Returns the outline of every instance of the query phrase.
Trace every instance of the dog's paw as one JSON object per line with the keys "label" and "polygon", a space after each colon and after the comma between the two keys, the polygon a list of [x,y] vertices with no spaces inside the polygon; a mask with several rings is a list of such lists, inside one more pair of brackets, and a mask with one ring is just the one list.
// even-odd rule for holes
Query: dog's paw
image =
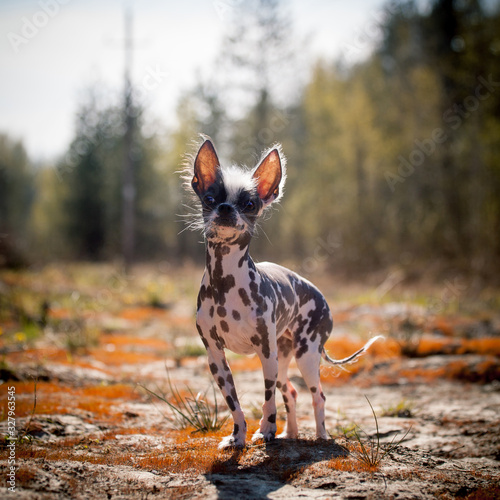
{"label": "dog's paw", "polygon": [[332,438],[325,432],[316,435],[316,439],[321,440],[328,440]]}
{"label": "dog's paw", "polygon": [[255,443],[259,441],[269,442],[275,439],[275,432],[270,431],[268,432],[262,432],[259,430],[253,435],[252,439],[252,443]]}
{"label": "dog's paw", "polygon": [[219,444],[218,447],[219,451],[220,450],[235,448],[244,448],[245,444],[245,442],[244,438],[238,437],[240,436],[231,435],[223,438]]}

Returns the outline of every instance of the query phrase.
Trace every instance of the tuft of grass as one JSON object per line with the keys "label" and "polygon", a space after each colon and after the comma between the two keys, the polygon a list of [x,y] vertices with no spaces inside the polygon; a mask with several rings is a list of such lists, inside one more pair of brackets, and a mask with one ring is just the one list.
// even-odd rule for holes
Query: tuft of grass
{"label": "tuft of grass", "polygon": [[61,332],[63,333],[63,342],[69,357],[71,359],[76,355],[81,352],[85,353],[89,352],[90,348],[96,348],[99,344],[99,338],[100,332],[96,329],[89,329],[82,318],[75,318],[75,319],[62,322]]}
{"label": "tuft of grass", "polygon": [[382,416],[388,417],[407,418],[412,418],[415,413],[415,404],[411,401],[404,399],[402,399],[399,403],[382,408]]}
{"label": "tuft of grass", "polygon": [[[375,437],[370,437],[364,430],[357,426],[353,429],[351,433],[356,445],[352,453],[353,457],[371,470],[376,470],[380,467],[381,463],[386,456],[397,449],[406,438],[411,429],[411,426],[400,439],[396,440],[398,435],[394,436],[390,443],[383,445],[380,440],[380,435],[377,416],[369,399],[365,396],[370,407],[374,418],[376,429]],[[345,435],[346,439],[349,439],[349,436]]]}
{"label": "tuft of grass", "polygon": [[214,404],[209,403],[207,397],[210,387],[203,392],[195,393],[192,388],[186,385],[184,396],[173,384],[167,369],[167,376],[170,393],[170,397],[162,391],[158,394],[144,386],[140,386],[150,394],[164,403],[173,411],[174,417],[174,426],[178,429],[184,429],[188,427],[194,427],[193,433],[199,432],[204,433],[220,430],[230,416],[228,415],[222,417],[217,401],[215,387],[211,384],[213,395]]}

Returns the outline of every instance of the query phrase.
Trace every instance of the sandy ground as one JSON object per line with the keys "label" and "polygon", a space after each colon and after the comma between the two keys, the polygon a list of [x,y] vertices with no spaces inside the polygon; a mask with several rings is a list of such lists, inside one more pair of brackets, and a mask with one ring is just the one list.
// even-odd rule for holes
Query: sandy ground
{"label": "sandy ground", "polygon": [[[164,468],[133,466],[133,458],[156,449],[159,455],[178,450],[180,445],[172,441],[168,422],[158,410],[158,405],[142,400],[125,404],[129,420],[119,425],[101,423],[77,414],[35,416],[30,424],[37,439],[25,447],[31,447],[33,458],[19,458],[17,464],[21,472],[15,495],[19,499],[120,498],[286,499],[313,498],[365,499],[374,498],[417,499],[438,498],[500,498],[500,384],[495,381],[484,385],[438,380],[425,383],[400,380],[391,385],[369,385],[369,378],[387,366],[376,366],[371,372],[362,374],[362,381],[337,387],[324,385],[327,401],[327,427],[335,439],[325,442],[314,441],[312,412],[309,396],[300,383],[298,372],[291,375],[299,390],[298,416],[301,431],[300,439],[249,446],[245,451],[221,452],[207,470],[200,473],[196,466],[177,472]],[[376,437],[375,423],[367,397],[377,412],[381,450],[396,436],[396,440],[409,430],[405,442],[385,456],[376,470],[364,470],[355,451],[346,451],[354,442],[343,437],[343,431],[355,422],[369,436]],[[261,399],[262,377],[258,371],[241,371],[234,376],[248,414],[254,402]],[[39,456],[34,452],[60,443],[63,448],[73,438],[72,458],[61,460]],[[99,464],[83,457],[102,456],[104,446],[129,457],[129,465],[116,464],[116,458]],[[199,379],[204,367],[196,364],[170,371],[174,380]],[[189,437],[181,446],[186,449],[203,441],[208,450],[216,450],[218,437],[205,437],[198,434]],[[434,359],[410,360],[414,364],[449,363],[449,357],[435,355]],[[406,402],[400,416],[381,416],[392,412],[401,401]],[[7,462],[4,458],[0,463],[0,474],[6,478]],[[0,491],[4,499],[9,493],[4,484]],[[155,433],[140,432],[143,428],[157,429]],[[129,434],[120,434],[119,429],[126,426]],[[19,419],[18,427],[27,421]]]}
{"label": "sandy ground", "polygon": [[[220,432],[192,433],[192,429],[176,429],[169,409],[138,386],[167,388],[165,366],[167,362],[172,383],[182,390],[187,383],[196,392],[209,388],[211,379],[205,355],[194,328],[194,307],[200,271],[181,269],[178,275],[144,270],[132,280],[107,267],[51,267],[41,273],[5,274],[0,292],[5,300],[0,335],[0,436],[8,435],[8,387],[16,389],[15,493],[8,492],[9,440],[0,440],[0,498],[39,499],[134,499],[157,498],[188,499],[409,499],[473,499],[500,499],[500,316],[493,296],[486,311],[444,315],[443,311],[465,297],[449,296],[439,289],[434,307],[398,302],[389,302],[372,292],[362,300],[340,302],[331,291],[335,325],[331,355],[340,358],[352,352],[367,339],[368,332],[384,333],[388,345],[376,345],[349,374],[322,369],[323,389],[326,395],[327,427],[332,440],[315,441],[311,399],[295,368],[290,375],[298,391],[299,439],[249,445],[243,450],[217,451],[218,441],[233,428],[229,421]],[[237,390],[249,424],[249,437],[257,427],[264,390],[260,367],[251,359],[230,358]],[[375,453],[384,454],[394,439],[397,444],[406,433],[404,442],[387,452],[372,468],[363,463],[359,444],[351,432],[357,425],[364,445]],[[41,324],[37,310],[46,299],[50,305],[48,320],[32,339],[21,321],[28,310],[34,326]],[[34,403],[32,374],[38,377],[36,411],[30,416]],[[398,300],[406,300],[403,291],[392,290]],[[378,433],[368,400],[377,414]],[[355,341],[343,351],[345,339]],[[278,420],[278,431],[284,426],[283,420]]]}

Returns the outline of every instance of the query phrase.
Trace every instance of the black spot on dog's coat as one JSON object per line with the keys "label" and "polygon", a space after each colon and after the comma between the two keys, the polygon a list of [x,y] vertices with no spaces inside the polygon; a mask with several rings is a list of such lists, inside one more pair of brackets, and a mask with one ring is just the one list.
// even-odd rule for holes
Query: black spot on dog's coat
{"label": "black spot on dog's coat", "polygon": [[231,396],[227,396],[226,399],[227,404],[230,409],[230,410],[234,412],[236,408],[233,398]]}
{"label": "black spot on dog's coat", "polygon": [[244,288],[240,288],[238,291],[240,297],[242,301],[244,306],[249,306],[251,303],[248,295],[246,290]]}

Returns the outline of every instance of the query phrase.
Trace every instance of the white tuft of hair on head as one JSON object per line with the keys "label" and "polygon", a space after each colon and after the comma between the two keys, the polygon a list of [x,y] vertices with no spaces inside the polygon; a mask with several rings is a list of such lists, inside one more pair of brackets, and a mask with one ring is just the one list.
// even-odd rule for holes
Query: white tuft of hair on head
{"label": "white tuft of hair on head", "polygon": [[232,165],[234,166],[222,166],[221,171],[222,177],[228,200],[235,202],[238,196],[241,191],[246,191],[250,193],[254,193],[256,188],[256,181],[252,174],[252,171],[238,166]]}

